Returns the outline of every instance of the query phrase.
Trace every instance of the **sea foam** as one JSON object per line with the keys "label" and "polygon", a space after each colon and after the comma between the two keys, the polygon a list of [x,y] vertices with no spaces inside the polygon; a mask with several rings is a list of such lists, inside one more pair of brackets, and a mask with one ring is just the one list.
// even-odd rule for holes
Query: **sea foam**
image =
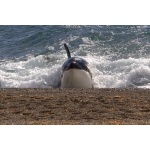
{"label": "sea foam", "polygon": [[[0,65],[0,86],[3,88],[8,88],[12,87],[19,88],[58,88],[60,83],[61,75],[61,66],[67,59],[65,53],[64,55],[60,54],[52,54],[46,57],[42,55],[35,57],[30,57],[29,59],[22,61],[15,61],[17,62],[9,61],[4,63]],[[110,56],[94,56],[89,54],[82,58],[86,59],[89,63],[89,67],[92,73],[94,87],[99,88],[124,88],[133,87],[146,88],[150,88],[150,60],[145,58],[135,59],[137,58],[119,59],[114,61]]]}

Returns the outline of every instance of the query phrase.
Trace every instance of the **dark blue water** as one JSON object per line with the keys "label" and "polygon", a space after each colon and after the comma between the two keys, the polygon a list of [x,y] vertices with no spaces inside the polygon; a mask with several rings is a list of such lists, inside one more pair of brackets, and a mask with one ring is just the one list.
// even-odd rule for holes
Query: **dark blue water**
{"label": "dark blue water", "polygon": [[93,78],[94,86],[100,88],[118,88],[131,87],[150,88],[150,26],[0,26],[0,87],[57,87],[60,77],[61,66],[67,58],[67,56],[63,44],[67,43],[73,56],[79,56],[85,58],[90,64],[90,68],[93,74]]}

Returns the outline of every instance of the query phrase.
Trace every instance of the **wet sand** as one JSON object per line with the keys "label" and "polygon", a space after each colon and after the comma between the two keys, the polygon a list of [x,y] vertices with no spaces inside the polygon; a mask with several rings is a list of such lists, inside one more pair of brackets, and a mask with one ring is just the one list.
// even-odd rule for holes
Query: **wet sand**
{"label": "wet sand", "polygon": [[46,125],[56,124],[61,125],[61,124],[65,125],[67,124],[72,125],[76,124],[83,125],[102,125],[117,124],[115,125],[124,124],[130,124],[150,124],[150,89],[30,89],[26,89],[0,89],[0,124],[3,125],[7,124],[9,125],[13,124],[16,125],[20,124],[27,125],[36,124],[41,125],[45,124]]}

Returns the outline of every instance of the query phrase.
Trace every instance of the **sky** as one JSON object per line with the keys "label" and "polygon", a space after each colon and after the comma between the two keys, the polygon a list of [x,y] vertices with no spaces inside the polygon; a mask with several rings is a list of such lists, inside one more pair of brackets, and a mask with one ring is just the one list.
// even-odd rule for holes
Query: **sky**
{"label": "sky", "polygon": [[1,0],[0,11],[0,24],[3,25],[147,25],[150,23],[149,14],[150,9],[149,8],[149,4],[148,0],[35,0]]}

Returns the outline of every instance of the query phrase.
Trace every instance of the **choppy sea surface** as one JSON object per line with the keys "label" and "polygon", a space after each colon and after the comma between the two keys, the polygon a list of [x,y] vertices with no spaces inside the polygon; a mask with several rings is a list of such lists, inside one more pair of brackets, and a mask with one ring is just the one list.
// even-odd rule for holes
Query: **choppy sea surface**
{"label": "choppy sea surface", "polygon": [[78,56],[87,60],[89,64],[93,77],[93,83],[95,88],[150,88],[150,26],[14,26],[8,25],[10,26],[0,26],[0,88],[57,88],[60,80],[61,68],[62,64],[67,60],[67,55],[63,45],[65,42],[68,46],[72,56]]}

